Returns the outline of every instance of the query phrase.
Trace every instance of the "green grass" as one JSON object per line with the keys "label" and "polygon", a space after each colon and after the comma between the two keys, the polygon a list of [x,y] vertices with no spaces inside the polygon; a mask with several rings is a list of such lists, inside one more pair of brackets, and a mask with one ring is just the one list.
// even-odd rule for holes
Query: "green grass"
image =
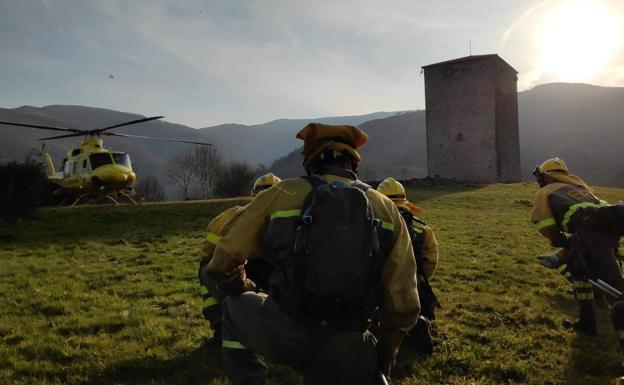
{"label": "green grass", "polygon": [[[202,341],[212,333],[200,314],[199,289],[196,278],[198,254],[208,221],[236,201],[223,201],[214,203],[198,202],[115,207],[86,207],[43,210],[41,220],[20,222],[0,229],[0,384],[225,384],[217,349],[202,347]],[[410,199],[424,207],[423,218],[434,227],[440,246],[441,260],[432,284],[444,306],[438,313],[439,336],[434,356],[418,357],[406,342],[393,377],[398,384],[607,384],[624,371],[606,306],[599,306],[599,337],[583,338],[561,328],[562,319],[575,317],[576,307],[567,282],[556,273],[536,265],[535,256],[550,249],[527,220],[536,187],[529,184],[464,186],[410,190]],[[271,384],[297,383],[298,377],[284,367],[272,366]],[[624,200],[624,190],[598,189],[600,196],[611,201]]]}

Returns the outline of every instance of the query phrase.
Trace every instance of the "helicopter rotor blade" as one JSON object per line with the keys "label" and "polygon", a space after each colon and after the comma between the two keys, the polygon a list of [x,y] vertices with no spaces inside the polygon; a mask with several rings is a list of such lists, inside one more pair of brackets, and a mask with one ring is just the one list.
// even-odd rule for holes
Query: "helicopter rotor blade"
{"label": "helicopter rotor blade", "polygon": [[101,133],[108,130],[119,127],[136,124],[149,121],[163,118],[165,116],[156,116],[154,117],[149,117],[135,120],[115,125],[109,126],[107,127],[94,130],[97,133]]}
{"label": "helicopter rotor blade", "polygon": [[47,140],[51,140],[65,138],[82,136],[85,134],[81,132],[79,133],[69,134],[65,135],[50,137],[42,138],[38,140],[42,141]]}
{"label": "helicopter rotor blade", "polygon": [[114,136],[123,137],[136,138],[156,140],[160,140],[164,141],[184,143],[191,144],[203,145],[208,146],[213,146],[213,144],[201,142],[182,140],[171,139],[155,137],[146,136],[132,135],[127,134],[111,133],[105,132],[101,135]]}
{"label": "helicopter rotor blade", "polygon": [[50,130],[59,131],[78,133],[83,133],[83,131],[82,130],[67,128],[50,126],[46,126],[29,124],[18,123],[12,122],[8,122],[0,121],[0,124],[17,126],[34,128]]}

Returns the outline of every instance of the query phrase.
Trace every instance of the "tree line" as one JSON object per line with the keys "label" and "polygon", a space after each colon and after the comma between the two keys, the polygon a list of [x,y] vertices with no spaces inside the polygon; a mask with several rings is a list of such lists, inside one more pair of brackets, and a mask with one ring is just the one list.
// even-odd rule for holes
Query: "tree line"
{"label": "tree line", "polygon": [[265,169],[260,165],[256,170],[246,162],[236,161],[225,161],[217,148],[206,146],[195,146],[192,151],[183,151],[167,163],[165,174],[178,188],[185,200],[192,199],[208,199],[249,195],[255,178],[258,173]]}

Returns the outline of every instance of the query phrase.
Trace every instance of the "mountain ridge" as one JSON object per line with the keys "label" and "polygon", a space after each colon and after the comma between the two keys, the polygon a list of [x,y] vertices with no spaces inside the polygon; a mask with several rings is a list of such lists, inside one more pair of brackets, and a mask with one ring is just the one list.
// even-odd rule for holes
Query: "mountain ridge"
{"label": "mountain ridge", "polygon": [[[330,117],[315,119],[278,119],[276,124],[266,123],[255,125],[226,124],[202,129],[197,129],[164,120],[148,122],[120,128],[114,132],[138,135],[204,141],[217,145],[225,160],[245,160],[254,167],[261,163],[270,163],[273,159],[297,146],[298,142],[295,138],[295,132],[310,121],[320,120],[330,123],[357,124],[371,117],[385,116],[393,113],[382,112],[358,116]],[[0,121],[5,121],[82,129],[99,128],[140,118],[140,114],[117,111],[105,108],[55,104],[42,107],[22,106],[12,109],[0,108]],[[127,138],[107,137],[104,141],[104,147],[129,153],[139,175],[155,175],[165,187],[170,197],[177,196],[175,185],[164,176],[167,162],[180,152],[187,151],[188,145]],[[39,151],[39,139],[49,136],[45,131],[31,128],[0,125],[0,138],[11,138],[0,142],[0,160],[23,159],[27,154]],[[46,151],[50,152],[55,164],[59,169],[60,161],[68,150],[79,146],[82,138],[72,138],[46,141]]]}
{"label": "mountain ridge", "polygon": [[[205,141],[216,144],[226,160],[245,160],[253,166],[261,163],[282,176],[297,176],[303,173],[298,152],[301,142],[295,138],[296,132],[309,122],[358,125],[370,135],[369,143],[361,148],[363,159],[360,169],[362,178],[378,180],[387,176],[409,179],[426,176],[426,131],[424,110],[383,112],[369,114],[305,119],[284,118],[253,125],[227,123],[198,129],[164,120],[144,123],[119,129],[119,133]],[[523,178],[528,181],[533,166],[552,156],[560,156],[566,160],[573,172],[585,177],[591,183],[624,187],[624,161],[620,159],[621,145],[624,141],[624,87],[608,87],[579,83],[549,83],[518,93],[521,155]],[[97,128],[139,118],[140,114],[97,107],[54,104],[42,107],[26,105],[11,109],[0,108],[0,120],[75,128]],[[154,174],[166,187],[171,198],[175,189],[163,174],[167,161],[190,147],[179,144],[109,137],[104,140],[105,147],[130,153],[139,176]],[[0,160],[23,159],[28,152],[37,151],[40,143],[38,139],[46,136],[44,132],[36,129],[12,127],[0,125]],[[80,142],[74,138],[46,142],[56,164],[68,149],[78,146]]]}

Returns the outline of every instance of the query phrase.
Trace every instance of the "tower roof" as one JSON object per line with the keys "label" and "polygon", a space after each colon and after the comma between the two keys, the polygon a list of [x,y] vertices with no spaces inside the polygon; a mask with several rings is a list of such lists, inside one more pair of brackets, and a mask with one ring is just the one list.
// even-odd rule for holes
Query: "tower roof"
{"label": "tower roof", "polygon": [[444,65],[464,63],[474,61],[482,61],[487,60],[494,59],[498,60],[503,63],[509,68],[517,74],[519,72],[514,69],[511,65],[504,60],[497,54],[485,54],[483,55],[472,55],[455,59],[445,61],[431,64],[423,66],[422,69],[426,69]]}

